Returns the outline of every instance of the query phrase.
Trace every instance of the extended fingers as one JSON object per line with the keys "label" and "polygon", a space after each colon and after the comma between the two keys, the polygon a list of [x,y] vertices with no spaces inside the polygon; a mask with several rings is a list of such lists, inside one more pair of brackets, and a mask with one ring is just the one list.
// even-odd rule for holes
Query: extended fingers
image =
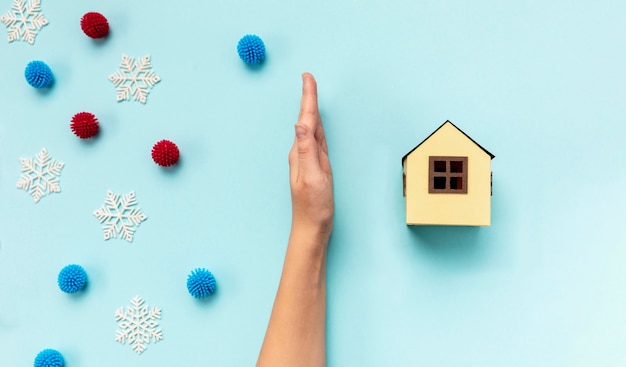
{"label": "extended fingers", "polygon": [[309,73],[302,74],[303,81],[301,102],[298,123],[306,125],[317,138],[317,128],[321,121],[318,108],[317,91],[317,86],[314,77]]}
{"label": "extended fingers", "polygon": [[327,154],[328,153],[326,139],[318,106],[317,89],[316,81],[312,74],[308,73],[303,73],[302,76],[303,81],[301,105],[299,119],[299,123],[303,124],[308,126],[313,134],[321,149],[320,150]]}
{"label": "extended fingers", "polygon": [[318,108],[317,87],[314,77],[309,73],[303,73],[302,76],[303,83],[300,110],[298,121],[295,127],[296,131],[296,140],[289,155],[290,169],[290,177],[294,183],[309,175],[317,175],[321,172],[330,173],[330,163],[328,159],[328,149],[324,130]]}

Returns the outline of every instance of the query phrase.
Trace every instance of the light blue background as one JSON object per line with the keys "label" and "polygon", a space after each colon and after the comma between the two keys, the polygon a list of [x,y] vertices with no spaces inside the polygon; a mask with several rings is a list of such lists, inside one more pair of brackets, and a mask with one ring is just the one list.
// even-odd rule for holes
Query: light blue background
{"label": "light blue background", "polygon": [[[29,366],[40,349],[55,348],[65,355],[67,366],[250,366],[256,360],[277,287],[290,224],[287,155],[298,110],[301,71],[310,71],[316,75],[334,172],[336,201],[335,231],[330,246],[328,277],[328,360],[330,366],[626,366],[625,138],[626,58],[623,1],[277,1],[42,1],[43,12],[50,21],[34,44],[1,42],[0,124],[0,366]],[[448,118],[495,155],[491,228],[405,226],[400,158]],[[139,356],[115,340],[114,311],[138,295],[162,310],[163,340]],[[148,219],[138,228],[133,244],[120,240],[103,241],[101,226],[91,213],[102,205],[108,188],[121,194],[133,190]],[[154,70],[162,79],[149,96],[147,104],[115,101],[115,88],[106,78],[118,68],[123,53],[135,58],[151,53]],[[34,156],[43,147],[65,164],[61,179],[62,192],[45,197],[37,204],[15,185],[21,172],[18,158]],[[208,267],[217,276],[219,291],[207,302],[194,301],[185,288],[186,275],[195,267]],[[247,69],[235,54],[237,40],[246,33],[260,34],[267,46],[267,62],[258,70]],[[57,272],[70,262],[84,265],[90,278],[87,291],[77,296],[64,295],[56,286]],[[48,94],[39,93],[24,82],[23,69],[31,59],[42,59],[52,67],[57,83]],[[113,33],[104,43],[95,43],[80,32],[79,19],[86,11],[100,11],[108,17]],[[151,145],[165,137],[180,146],[183,159],[175,170],[162,170],[150,160]],[[92,142],[79,141],[68,128],[72,114],[85,110],[98,115],[102,133]],[[12,1],[1,0],[0,13],[8,11]]]}

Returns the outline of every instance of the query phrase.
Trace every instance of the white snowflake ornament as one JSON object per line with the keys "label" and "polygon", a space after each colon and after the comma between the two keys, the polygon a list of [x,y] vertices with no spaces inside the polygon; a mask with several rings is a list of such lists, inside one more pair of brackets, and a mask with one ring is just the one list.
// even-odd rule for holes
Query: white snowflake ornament
{"label": "white snowflake ornament", "polygon": [[152,69],[150,58],[151,56],[147,55],[142,58],[132,58],[122,54],[122,59],[119,70],[107,78],[114,84],[117,89],[117,101],[130,100],[131,96],[134,100],[145,104],[147,101],[147,97],[154,85],[160,82],[160,77],[156,75]]}
{"label": "white snowflake ornament", "polygon": [[137,203],[134,190],[125,195],[121,195],[108,191],[104,205],[93,213],[103,225],[104,237],[105,240],[119,236],[129,242],[132,242],[134,233],[141,222],[146,220],[147,216],[137,207]]}
{"label": "white snowflake ornament", "polygon": [[144,300],[136,295],[131,301],[131,306],[127,306],[125,311],[123,306],[116,310],[115,317],[119,328],[116,332],[116,341],[122,344],[128,343],[134,351],[139,354],[143,353],[151,341],[155,343],[163,338],[161,329],[157,329],[158,325],[157,319],[161,319],[161,310],[157,307],[150,308],[144,304]]}
{"label": "white snowflake ornament", "polygon": [[9,43],[19,40],[25,41],[32,45],[35,41],[35,38],[41,29],[48,24],[48,21],[41,12],[41,0],[14,0],[11,10],[0,17],[0,21],[7,27]]}
{"label": "white snowflake ornament", "polygon": [[64,163],[56,161],[50,157],[44,147],[39,154],[31,158],[20,158],[21,168],[22,175],[20,177],[16,187],[27,191],[33,198],[36,204],[44,196],[51,193],[56,193],[61,192],[59,180]]}

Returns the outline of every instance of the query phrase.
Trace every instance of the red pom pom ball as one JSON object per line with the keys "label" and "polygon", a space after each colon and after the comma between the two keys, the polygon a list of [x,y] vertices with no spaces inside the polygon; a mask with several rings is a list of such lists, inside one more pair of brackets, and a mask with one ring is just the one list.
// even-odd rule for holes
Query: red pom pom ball
{"label": "red pom pom ball", "polygon": [[152,158],[154,162],[160,166],[164,167],[168,167],[173,165],[177,163],[179,159],[180,155],[179,149],[176,144],[171,141],[167,140],[161,140],[154,145],[152,149]]}
{"label": "red pom pom ball", "polygon": [[107,19],[101,14],[97,12],[87,12],[81,19],[81,28],[86,35],[92,38],[97,39],[105,37],[109,32],[109,25]]}
{"label": "red pom pom ball", "polygon": [[86,112],[79,112],[73,116],[71,122],[70,127],[73,133],[77,136],[82,139],[86,139],[94,137],[98,133],[99,129],[99,124],[97,118],[92,113]]}

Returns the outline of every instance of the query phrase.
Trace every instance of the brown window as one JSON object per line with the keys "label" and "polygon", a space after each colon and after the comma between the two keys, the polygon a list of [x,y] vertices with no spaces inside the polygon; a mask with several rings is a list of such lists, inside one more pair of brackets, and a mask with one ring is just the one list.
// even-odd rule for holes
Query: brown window
{"label": "brown window", "polygon": [[429,156],[429,193],[456,193],[463,194],[467,193],[467,181],[468,161],[468,157],[457,157]]}

